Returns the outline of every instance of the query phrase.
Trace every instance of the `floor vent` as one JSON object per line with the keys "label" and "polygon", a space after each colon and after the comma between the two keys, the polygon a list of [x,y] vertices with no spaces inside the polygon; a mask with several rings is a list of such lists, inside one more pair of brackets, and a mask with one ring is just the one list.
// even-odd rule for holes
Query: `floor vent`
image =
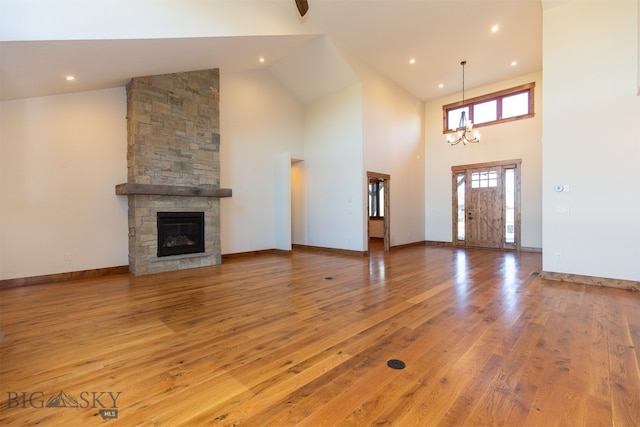
{"label": "floor vent", "polygon": [[403,361],[396,359],[389,359],[391,360],[387,361],[387,366],[393,369],[404,369],[406,365],[405,364]]}

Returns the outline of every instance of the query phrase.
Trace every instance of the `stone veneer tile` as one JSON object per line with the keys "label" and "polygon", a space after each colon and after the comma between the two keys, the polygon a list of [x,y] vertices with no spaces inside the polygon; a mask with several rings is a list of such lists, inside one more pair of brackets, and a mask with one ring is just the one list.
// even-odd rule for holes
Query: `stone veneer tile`
{"label": "stone veneer tile", "polygon": [[[220,178],[219,155],[219,69],[134,78],[127,86],[128,182],[136,184],[191,186],[210,185],[219,186]],[[134,275],[146,274],[221,264],[220,235],[220,205],[219,198],[135,195],[129,195],[129,268]],[[185,256],[157,257],[157,212],[192,212],[205,212],[205,253]]]}

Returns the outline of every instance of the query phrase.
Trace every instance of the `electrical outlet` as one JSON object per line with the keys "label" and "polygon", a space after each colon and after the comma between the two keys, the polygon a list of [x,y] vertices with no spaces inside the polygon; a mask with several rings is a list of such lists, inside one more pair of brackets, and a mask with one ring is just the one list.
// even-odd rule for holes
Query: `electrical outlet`
{"label": "electrical outlet", "polygon": [[72,257],[70,252],[66,252],[64,255],[64,260],[67,261],[71,261]]}

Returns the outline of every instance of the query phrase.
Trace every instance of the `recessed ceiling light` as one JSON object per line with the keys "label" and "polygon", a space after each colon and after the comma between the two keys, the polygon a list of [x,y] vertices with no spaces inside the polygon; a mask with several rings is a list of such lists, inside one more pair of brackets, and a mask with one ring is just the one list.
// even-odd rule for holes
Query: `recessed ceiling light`
{"label": "recessed ceiling light", "polygon": [[438,86],[438,88],[443,88],[444,86],[444,84],[440,83]]}
{"label": "recessed ceiling light", "polygon": [[518,64],[518,62],[514,60],[515,61],[512,61],[510,65],[513,66],[519,65]]}
{"label": "recessed ceiling light", "polygon": [[496,33],[494,32],[498,32],[499,28],[499,25],[496,24],[491,27],[491,32]]}
{"label": "recessed ceiling light", "polygon": [[410,64],[414,64],[416,63],[416,59],[415,58],[411,58],[409,61]]}
{"label": "recessed ceiling light", "polygon": [[68,81],[72,81],[75,80],[75,77],[71,75],[69,75],[64,78]]}
{"label": "recessed ceiling light", "polygon": [[264,57],[260,57],[259,60],[260,63],[264,63],[265,62],[265,58]]}

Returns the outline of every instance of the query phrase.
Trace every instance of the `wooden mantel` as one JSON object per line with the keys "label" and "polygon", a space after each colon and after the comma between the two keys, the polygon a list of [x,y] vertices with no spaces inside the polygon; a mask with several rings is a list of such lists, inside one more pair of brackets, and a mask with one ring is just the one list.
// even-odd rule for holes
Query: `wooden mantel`
{"label": "wooden mantel", "polygon": [[116,195],[150,195],[173,196],[198,197],[232,197],[232,189],[219,188],[212,186],[185,186],[163,185],[124,183],[115,186]]}

